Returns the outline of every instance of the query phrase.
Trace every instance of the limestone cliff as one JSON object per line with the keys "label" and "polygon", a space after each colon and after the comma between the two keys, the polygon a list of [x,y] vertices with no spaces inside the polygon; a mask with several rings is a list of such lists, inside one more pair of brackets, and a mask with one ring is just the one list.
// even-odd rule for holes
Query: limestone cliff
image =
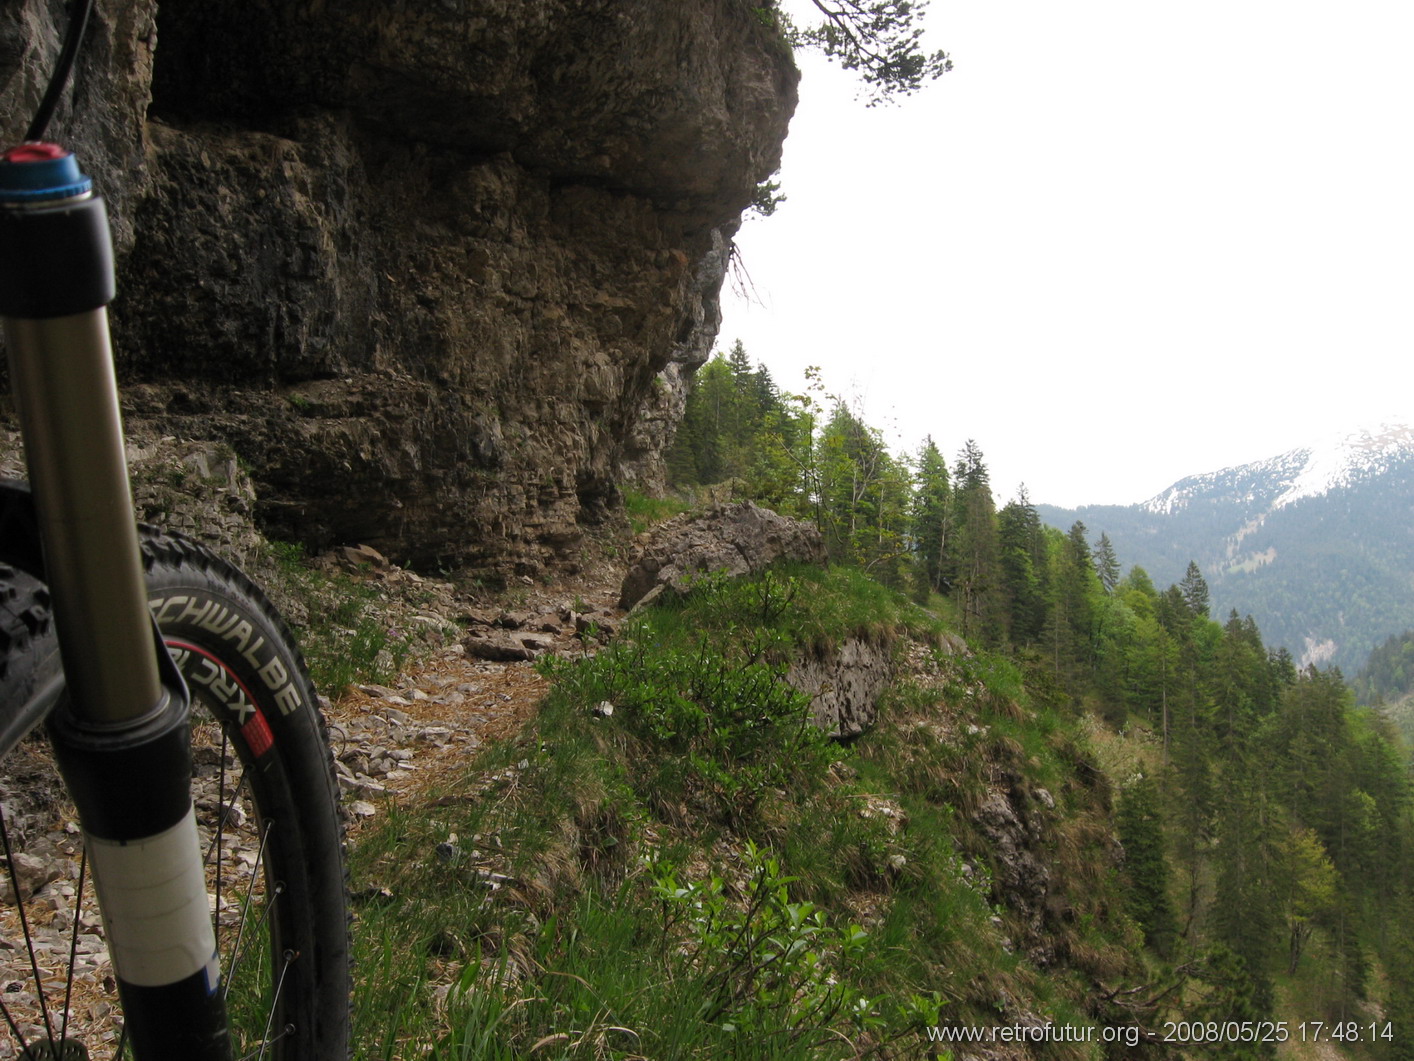
{"label": "limestone cliff", "polygon": [[[582,526],[612,506],[625,475],[650,479],[681,403],[681,378],[709,354],[732,234],[757,184],[776,169],[798,82],[790,55],[744,0],[429,0],[425,2],[254,0],[235,6],[198,0],[99,0],[92,40],[74,83],[75,116],[62,109],[55,127],[100,181],[116,219],[120,298],[113,308],[120,372],[129,386],[129,415],[175,435],[227,440],[254,474],[261,518],[273,533],[319,545],[363,541],[405,562],[450,561],[522,573],[574,558]],[[58,0],[18,0],[0,6],[0,102],[8,136],[17,137],[57,41]]]}

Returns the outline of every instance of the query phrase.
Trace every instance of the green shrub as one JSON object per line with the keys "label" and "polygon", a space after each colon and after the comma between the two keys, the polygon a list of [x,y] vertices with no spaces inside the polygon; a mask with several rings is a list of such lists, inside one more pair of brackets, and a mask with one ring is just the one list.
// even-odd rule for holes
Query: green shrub
{"label": "green shrub", "polygon": [[647,620],[635,623],[617,643],[593,656],[580,659],[549,658],[540,669],[556,682],[556,694],[587,712],[612,704],[612,726],[619,727],[647,747],[645,758],[660,765],[658,777],[678,773],[672,788],[680,786],[716,818],[736,825],[753,817],[764,795],[788,784],[807,784],[810,773],[822,773],[828,762],[828,741],[810,719],[809,698],[784,682],[784,664],[767,661],[759,644],[718,645],[706,635],[679,629],[670,635]]}

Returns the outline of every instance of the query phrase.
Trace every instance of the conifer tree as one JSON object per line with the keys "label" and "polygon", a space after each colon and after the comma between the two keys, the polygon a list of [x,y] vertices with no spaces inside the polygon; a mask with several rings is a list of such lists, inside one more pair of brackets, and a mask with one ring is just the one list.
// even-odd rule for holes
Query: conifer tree
{"label": "conifer tree", "polygon": [[1210,613],[1210,594],[1208,585],[1195,561],[1190,560],[1180,587],[1184,602],[1191,613],[1202,618],[1208,618]]}
{"label": "conifer tree", "polygon": [[1107,534],[1103,532],[1095,547],[1094,560],[1096,571],[1102,586],[1107,594],[1113,594],[1120,579],[1120,566],[1112,543]]}
{"label": "conifer tree", "polygon": [[1050,610],[1046,635],[1058,677],[1068,689],[1076,693],[1094,670],[1096,647],[1094,621],[1096,600],[1101,592],[1083,522],[1077,520],[1053,550]]}
{"label": "conifer tree", "polygon": [[[865,87],[868,106],[916,91],[952,68],[952,62],[943,51],[925,52],[921,47],[921,19],[929,0],[811,0],[825,21],[799,30],[782,18],[795,43],[818,48],[845,68],[858,73]],[[774,9],[774,0],[766,0],[765,9]]]}
{"label": "conifer tree", "polygon": [[918,455],[916,477],[917,486],[913,501],[912,534],[917,552],[920,587],[925,592],[945,592],[948,587],[944,574],[944,561],[951,529],[951,493],[946,462],[931,436],[925,439]]}
{"label": "conifer tree", "polygon": [[[1184,1018],[1206,1025],[1210,1023],[1222,1028],[1230,1023],[1252,1027],[1272,1018],[1273,996],[1271,978],[1254,974],[1243,958],[1228,947],[1219,943],[1209,948],[1198,979],[1206,986],[1195,1006],[1183,1014]],[[1275,1054],[1274,1043],[1261,1037],[1229,1039],[1215,1036],[1212,1040],[1194,1044],[1184,1052],[1193,1057],[1209,1058],[1213,1061],[1264,1061]]]}
{"label": "conifer tree", "polygon": [[1016,499],[1008,503],[997,516],[1001,574],[1008,609],[1012,641],[1019,645],[1032,644],[1042,637],[1046,618],[1045,596],[1048,579],[1047,552],[1043,530],[1039,516],[1022,485]]}
{"label": "conifer tree", "polygon": [[1277,812],[1259,785],[1248,778],[1230,775],[1223,779],[1216,845],[1217,858],[1215,891],[1211,911],[1215,936],[1242,959],[1262,999],[1270,999],[1273,989],[1272,973],[1281,949],[1283,927],[1280,910],[1273,894],[1273,883],[1279,874],[1279,855],[1274,843],[1272,820]]}
{"label": "conifer tree", "polygon": [[1170,957],[1177,933],[1177,926],[1169,894],[1169,872],[1164,850],[1164,835],[1157,788],[1150,778],[1141,778],[1123,792],[1118,809],[1117,824],[1124,851],[1124,874],[1128,884],[1126,895],[1129,912],[1144,933],[1146,943],[1162,957]]}
{"label": "conifer tree", "polygon": [[1388,979],[1390,988],[1384,1015],[1393,1027],[1393,1041],[1389,1043],[1385,1057],[1392,1061],[1414,1061],[1414,888],[1407,884],[1390,900],[1389,911],[1392,933],[1391,945],[1388,950]]}
{"label": "conifer tree", "polygon": [[995,508],[989,484],[989,475],[980,449],[973,440],[968,440],[958,458],[953,475],[953,527],[952,545],[947,554],[954,598],[958,601],[964,636],[978,636],[987,644],[1000,644],[1006,636],[1000,581],[1000,567]]}

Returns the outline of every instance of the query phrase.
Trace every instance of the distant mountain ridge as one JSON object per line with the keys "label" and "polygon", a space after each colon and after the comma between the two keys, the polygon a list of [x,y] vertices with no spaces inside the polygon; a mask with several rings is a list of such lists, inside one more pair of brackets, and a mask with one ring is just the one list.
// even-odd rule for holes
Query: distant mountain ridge
{"label": "distant mountain ridge", "polygon": [[1376,644],[1414,624],[1414,427],[1403,423],[1384,424],[1331,434],[1313,443],[1264,460],[1184,478],[1149,500],[1132,506],[1037,507],[1043,521],[1065,530],[1081,519],[1092,541],[1108,533],[1123,567],[1142,566],[1160,587],[1179,581],[1190,559],[1198,563],[1210,585],[1216,619],[1233,610],[1254,616],[1268,644],[1286,646],[1302,663],[1335,664],[1352,675]]}
{"label": "distant mountain ridge", "polygon": [[1268,459],[1210,473],[1186,477],[1141,505],[1149,512],[1170,514],[1188,503],[1191,498],[1213,494],[1243,484],[1252,490],[1245,499],[1256,504],[1268,499],[1270,509],[1280,508],[1308,497],[1316,497],[1378,477],[1414,459],[1414,428],[1404,424],[1381,424],[1377,426],[1333,434],[1309,446],[1295,449]]}

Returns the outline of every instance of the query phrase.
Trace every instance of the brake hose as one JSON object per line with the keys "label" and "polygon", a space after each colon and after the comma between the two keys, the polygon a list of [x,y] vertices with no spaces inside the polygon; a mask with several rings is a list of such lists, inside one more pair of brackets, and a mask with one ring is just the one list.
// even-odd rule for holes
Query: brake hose
{"label": "brake hose", "polygon": [[43,98],[25,135],[25,141],[38,141],[43,139],[45,132],[65,88],[85,32],[93,6],[93,0],[73,0],[68,28],[61,51]]}

